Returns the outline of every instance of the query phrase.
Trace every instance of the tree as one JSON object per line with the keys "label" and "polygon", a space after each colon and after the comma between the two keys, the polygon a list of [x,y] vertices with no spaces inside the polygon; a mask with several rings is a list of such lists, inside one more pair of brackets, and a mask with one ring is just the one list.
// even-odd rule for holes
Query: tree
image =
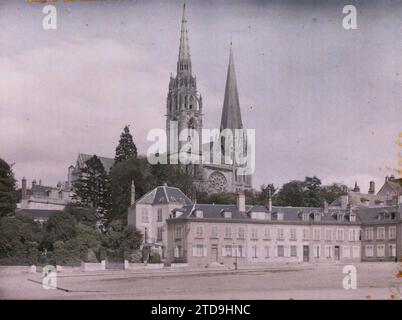
{"label": "tree", "polygon": [[18,195],[16,189],[16,182],[11,166],[7,162],[0,158],[0,217],[14,214],[16,208],[16,204],[18,200]]}
{"label": "tree", "polygon": [[326,200],[329,204],[330,203],[345,192],[345,186],[338,184],[333,184],[329,186],[323,186],[320,179],[314,176],[315,177],[306,177],[304,181],[293,180],[284,184],[274,197],[273,200],[274,205],[281,206],[308,207],[321,207]]}
{"label": "tree", "polygon": [[137,199],[143,195],[152,188],[152,182],[153,178],[150,173],[150,166],[146,158],[142,157],[132,158],[116,163],[113,167],[110,174],[111,205],[110,213],[108,219],[110,221],[114,219],[126,219],[127,213],[127,209],[130,205],[131,193],[131,187],[132,181],[134,181],[135,187],[135,197]]}
{"label": "tree", "polygon": [[14,217],[4,217],[0,218],[0,264],[9,264],[13,265],[26,264],[33,264],[37,262],[39,258],[39,252],[38,247],[42,240],[42,233],[41,226],[36,222],[33,219],[20,216]]}
{"label": "tree", "polygon": [[107,249],[107,255],[109,259],[116,260],[121,260],[125,258],[127,259],[134,251],[139,249],[141,245],[143,237],[141,233],[137,229],[132,226],[126,226],[122,220],[113,220],[109,225],[106,232],[104,240],[104,245]]}
{"label": "tree", "polygon": [[110,184],[109,177],[104,168],[99,158],[95,155],[87,160],[83,169],[81,170],[79,180],[74,184],[75,191],[74,200],[77,200],[79,205],[95,208],[101,218],[107,214],[110,208]]}
{"label": "tree", "polygon": [[130,133],[129,127],[130,126],[126,125],[123,130],[123,131],[120,136],[119,144],[116,148],[115,157],[115,163],[116,163],[133,158],[137,158],[137,149],[132,136]]}

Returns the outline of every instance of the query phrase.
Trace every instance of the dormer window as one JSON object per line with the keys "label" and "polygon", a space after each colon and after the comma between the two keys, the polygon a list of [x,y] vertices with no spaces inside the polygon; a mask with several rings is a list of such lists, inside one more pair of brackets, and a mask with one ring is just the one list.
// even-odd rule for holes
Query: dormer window
{"label": "dormer window", "polygon": [[201,210],[195,210],[195,217],[198,218],[203,218],[203,211]]}
{"label": "dormer window", "polygon": [[306,212],[302,213],[302,220],[305,221],[309,221],[309,213],[304,213]]}
{"label": "dormer window", "polygon": [[355,214],[351,214],[349,218],[350,218],[350,222],[356,222],[356,215]]}
{"label": "dormer window", "polygon": [[224,211],[223,214],[224,218],[227,219],[231,219],[232,217],[232,212],[228,211]]}
{"label": "dormer window", "polygon": [[267,220],[271,220],[272,219],[271,214],[270,212],[266,213],[265,214],[265,219]]}
{"label": "dormer window", "polygon": [[315,214],[314,212],[314,221],[320,221],[321,219],[321,214],[316,212]]}
{"label": "dormer window", "polygon": [[337,213],[337,221],[341,222],[344,221],[344,214],[340,213]]}

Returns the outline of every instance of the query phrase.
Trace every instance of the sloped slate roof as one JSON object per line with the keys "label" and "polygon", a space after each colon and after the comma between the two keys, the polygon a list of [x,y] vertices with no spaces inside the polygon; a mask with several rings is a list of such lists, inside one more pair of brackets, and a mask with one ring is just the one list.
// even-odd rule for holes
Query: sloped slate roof
{"label": "sloped slate roof", "polygon": [[[114,163],[114,159],[105,157],[97,156],[101,162],[106,172],[109,173],[109,172],[112,167]],[[77,161],[79,165],[79,166],[83,166],[87,160],[88,160],[94,156],[95,155],[91,155],[80,153]]]}
{"label": "sloped slate roof", "polygon": [[372,222],[380,220],[378,218],[380,214],[385,213],[394,213],[396,214],[398,210],[397,210],[396,206],[389,206],[387,207],[374,207],[360,208],[357,212],[359,219],[363,222]]}
{"label": "sloped slate roof", "polygon": [[[240,212],[236,205],[208,204],[194,204],[175,209],[174,211],[183,213],[178,218],[182,219],[194,217],[194,210],[203,210],[203,218],[210,219],[225,219],[223,213],[224,211],[228,211],[232,213],[232,219],[248,220],[252,220],[249,214],[252,212],[268,212],[267,207],[260,205],[246,206],[246,212]],[[306,213],[310,214],[317,213],[321,214],[321,221],[336,221],[336,217],[333,213],[347,213],[347,210],[331,210],[324,214],[323,208],[307,207],[288,207],[272,206],[272,213],[274,217],[279,213],[283,213],[283,221],[302,221],[302,213]]]}
{"label": "sloped slate roof", "polygon": [[178,203],[184,205],[189,205],[193,202],[179,189],[174,187],[164,186],[158,186],[146,194],[137,201],[136,204],[157,204]]}

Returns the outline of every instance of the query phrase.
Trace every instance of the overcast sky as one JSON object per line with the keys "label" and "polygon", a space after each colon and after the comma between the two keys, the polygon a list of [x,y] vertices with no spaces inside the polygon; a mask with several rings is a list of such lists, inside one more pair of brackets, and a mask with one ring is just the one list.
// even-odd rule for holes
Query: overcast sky
{"label": "overcast sky", "polygon": [[[357,6],[358,30],[343,30],[342,25],[344,1],[236,1],[188,0],[187,15],[193,68],[204,103],[204,127],[211,128],[219,127],[223,101],[230,40],[232,36],[239,93],[244,126],[256,129],[256,171],[253,185],[258,188],[262,183],[281,184],[290,180],[316,175],[325,183],[343,182],[351,186],[356,179],[366,193],[370,179],[382,184],[384,176],[392,174],[385,166],[397,168],[399,151],[396,141],[402,129],[401,95],[402,59],[402,3],[398,1],[350,1]],[[170,73],[175,71],[178,51],[182,1],[98,1],[67,3],[57,2],[58,30],[47,31],[42,28],[43,4],[28,4],[26,0],[12,1],[0,0],[0,157],[13,164],[16,178],[41,179],[47,186],[66,179],[67,167],[75,162],[79,152],[112,157],[124,124],[129,124],[140,153],[145,154],[150,143],[146,141],[147,132],[153,128],[164,128],[167,89]]]}

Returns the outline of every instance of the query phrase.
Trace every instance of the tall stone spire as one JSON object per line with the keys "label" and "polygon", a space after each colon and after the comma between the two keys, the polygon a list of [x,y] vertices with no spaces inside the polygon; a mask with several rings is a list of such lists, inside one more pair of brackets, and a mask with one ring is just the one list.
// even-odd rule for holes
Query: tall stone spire
{"label": "tall stone spire", "polygon": [[226,84],[224,100],[222,112],[221,123],[220,130],[228,129],[242,129],[243,127],[241,116],[237,85],[233,54],[232,45],[231,43],[230,50],[229,63],[228,67]]}
{"label": "tall stone spire", "polygon": [[184,1],[183,8],[182,18],[181,25],[181,31],[180,38],[179,55],[177,65],[177,74],[179,74],[186,73],[191,74],[191,65],[190,52],[188,34],[186,15],[185,13],[186,11],[186,4]]}

